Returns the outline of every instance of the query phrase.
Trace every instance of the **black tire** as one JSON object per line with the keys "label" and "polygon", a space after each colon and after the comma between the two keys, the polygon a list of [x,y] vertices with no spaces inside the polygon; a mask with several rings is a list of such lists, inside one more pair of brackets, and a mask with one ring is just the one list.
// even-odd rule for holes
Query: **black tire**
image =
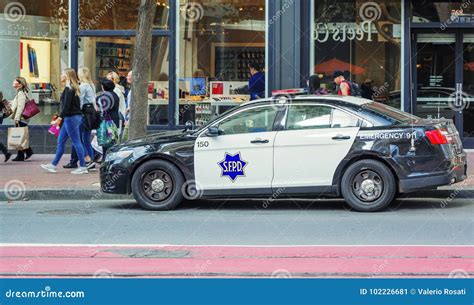
{"label": "black tire", "polygon": [[386,165],[378,161],[369,159],[358,161],[348,167],[343,176],[341,182],[341,193],[345,200],[354,210],[362,212],[372,212],[384,210],[394,199],[396,192],[396,180],[393,174]]}
{"label": "black tire", "polygon": [[132,192],[135,199],[141,207],[147,210],[160,211],[172,210],[183,201],[183,195],[181,191],[184,181],[184,177],[178,168],[169,162],[162,160],[151,160],[139,166],[133,175],[131,185]]}

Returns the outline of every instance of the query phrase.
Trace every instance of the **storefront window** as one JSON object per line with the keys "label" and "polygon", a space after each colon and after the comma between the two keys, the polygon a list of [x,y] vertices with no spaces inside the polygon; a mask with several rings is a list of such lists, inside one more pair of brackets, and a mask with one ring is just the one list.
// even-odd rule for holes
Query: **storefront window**
{"label": "storefront window", "polygon": [[[196,1],[180,0],[179,53],[179,107],[176,112],[176,123],[183,124],[190,121],[199,126],[204,124],[222,112],[250,99],[252,88],[258,91],[263,87],[263,92],[256,92],[254,98],[258,96],[263,97],[265,84],[264,78],[265,56],[265,0],[243,1],[221,0],[202,0]],[[249,91],[250,65],[254,66],[262,72],[254,75],[257,86],[252,86]]]}
{"label": "storefront window", "polygon": [[[23,76],[29,84],[31,95],[39,105],[41,112],[30,120],[30,124],[49,124],[52,115],[59,110],[60,84],[60,78],[61,70],[67,67],[68,59],[67,29],[68,13],[68,0],[47,0],[43,1],[33,0],[23,0],[19,1],[0,1],[0,53],[4,60],[0,66],[0,89],[4,94],[4,98],[13,99],[15,92],[12,86],[13,79],[17,76]],[[11,124],[7,119],[6,124]]]}
{"label": "storefront window", "polygon": [[381,0],[372,2],[349,0],[343,1],[319,0],[314,2],[315,14],[313,37],[314,41],[314,61],[315,65],[311,70],[321,79],[321,86],[330,92],[337,94],[332,75],[337,70],[344,72],[346,77],[360,86],[363,97],[387,103],[400,109],[400,99],[390,99],[391,95],[400,90],[401,78],[400,68],[401,42],[401,1],[385,1]]}
{"label": "storefront window", "polygon": [[[125,94],[128,94],[130,87],[126,80],[127,74],[132,70],[132,66],[135,38],[131,37],[82,37],[80,41],[79,60],[79,67],[88,67],[97,86],[97,91],[100,91],[100,81],[104,78],[111,72],[116,72],[120,78],[120,84],[125,88]],[[148,106],[148,125],[168,125],[169,80],[168,41],[168,37],[153,37],[152,42],[152,54],[148,90],[149,103]]]}
{"label": "storefront window", "polygon": [[421,1],[413,0],[412,3],[413,16],[412,20],[417,23],[434,22],[438,22],[443,23],[446,28],[450,24],[466,23],[474,25],[474,7],[471,0],[467,0],[454,2],[448,1]]}
{"label": "storefront window", "polygon": [[[80,28],[82,30],[97,30],[101,29],[106,30],[135,30],[138,19],[138,9],[140,5],[140,0],[79,0]],[[169,5],[168,0],[158,0],[154,24],[156,29],[164,29],[168,27]]]}

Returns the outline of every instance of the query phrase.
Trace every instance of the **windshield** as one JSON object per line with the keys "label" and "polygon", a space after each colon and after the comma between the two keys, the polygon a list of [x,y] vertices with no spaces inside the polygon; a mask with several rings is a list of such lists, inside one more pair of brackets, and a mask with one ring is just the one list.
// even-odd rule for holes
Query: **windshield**
{"label": "windshield", "polygon": [[395,123],[403,123],[410,122],[414,120],[419,120],[420,118],[416,116],[402,111],[396,108],[391,107],[381,103],[376,102],[372,102],[364,105],[363,106],[364,109],[371,111],[384,118]]}
{"label": "windshield", "polygon": [[221,114],[217,116],[209,122],[193,132],[193,134],[198,133],[203,130],[209,127],[210,126],[212,126],[212,124],[224,116],[234,111],[240,107],[234,107],[230,109],[229,109]]}

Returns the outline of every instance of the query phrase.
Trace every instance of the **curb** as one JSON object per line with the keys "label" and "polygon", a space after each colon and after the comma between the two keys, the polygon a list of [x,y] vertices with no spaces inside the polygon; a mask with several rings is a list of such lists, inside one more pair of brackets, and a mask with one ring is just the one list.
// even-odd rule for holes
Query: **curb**
{"label": "curb", "polygon": [[89,188],[87,189],[30,189],[14,193],[5,191],[4,189],[0,190],[0,201],[5,201],[9,202],[14,201],[25,201],[36,200],[40,201],[49,200],[124,200],[133,199],[133,197],[129,195],[116,195],[103,193],[99,188]]}
{"label": "curb", "polygon": [[[73,189],[36,189],[20,190],[16,192],[9,192],[4,189],[0,189],[0,201],[5,201],[9,202],[16,201],[28,201],[35,200],[39,201],[52,200],[133,200],[133,195],[116,195],[103,193],[99,188]],[[458,187],[450,186],[448,187],[443,187],[436,190],[420,191],[401,195],[397,198],[403,199],[408,198],[441,198],[453,196],[454,193],[456,198],[474,198],[474,186]]]}

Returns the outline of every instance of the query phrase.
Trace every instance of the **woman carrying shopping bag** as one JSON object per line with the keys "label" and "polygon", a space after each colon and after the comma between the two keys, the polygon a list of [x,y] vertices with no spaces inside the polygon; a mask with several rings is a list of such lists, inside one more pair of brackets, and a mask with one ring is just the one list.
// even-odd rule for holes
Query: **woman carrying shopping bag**
{"label": "woman carrying shopping bag", "polygon": [[80,137],[80,126],[82,123],[82,114],[80,102],[80,90],[78,78],[76,72],[72,69],[65,69],[61,76],[61,81],[64,86],[65,87],[60,99],[60,110],[59,117],[56,121],[58,125],[62,122],[62,126],[60,132],[55,157],[51,164],[42,164],[41,167],[49,172],[56,173],[58,164],[64,153],[67,140],[70,138],[73,147],[78,155],[80,167],[70,173],[75,174],[87,174],[88,172],[86,167],[84,147],[83,146]]}
{"label": "woman carrying shopping bag", "polygon": [[[10,105],[12,112],[10,118],[14,121],[15,127],[24,127],[28,126],[29,120],[24,118],[22,114],[28,101],[28,94],[29,90],[25,78],[21,77],[16,77],[13,82],[12,86],[16,90],[16,94],[14,98],[10,103]],[[17,156],[11,161],[21,162],[29,159],[33,154],[33,150],[30,148],[22,150],[18,150]]]}

